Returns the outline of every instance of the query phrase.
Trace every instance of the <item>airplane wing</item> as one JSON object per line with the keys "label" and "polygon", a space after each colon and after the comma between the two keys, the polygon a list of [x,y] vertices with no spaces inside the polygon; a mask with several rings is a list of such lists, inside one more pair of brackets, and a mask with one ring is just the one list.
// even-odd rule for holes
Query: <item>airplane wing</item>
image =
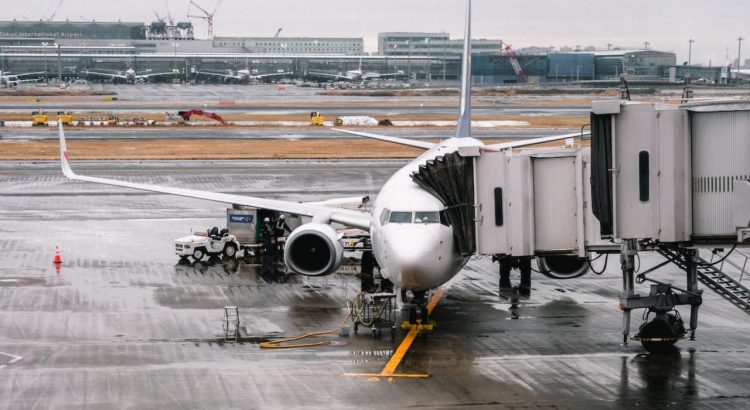
{"label": "airplane wing", "polygon": [[122,187],[181,196],[225,203],[249,206],[256,208],[274,210],[292,214],[308,216],[321,219],[322,222],[331,221],[366,230],[370,230],[370,214],[354,210],[338,208],[321,205],[270,199],[266,199],[248,196],[221,193],[130,182],[111,179],[79,175],[73,172],[69,163],[70,154],[67,148],[62,123],[59,123],[59,138],[62,170],[64,175],[71,180],[75,180]]}
{"label": "airplane wing", "polygon": [[18,83],[37,82],[41,80],[41,78],[37,78],[33,79],[19,79],[13,80],[17,83]]}
{"label": "airplane wing", "polygon": [[294,74],[291,72],[284,72],[282,73],[272,73],[256,75],[251,75],[250,78],[255,79],[261,79],[271,77],[286,76]]}
{"label": "airplane wing", "polygon": [[25,76],[38,75],[42,75],[46,73],[44,72],[30,72],[26,73],[12,74],[12,76],[18,77]]}
{"label": "airplane wing", "polygon": [[551,136],[528,139],[489,145],[484,147],[484,149],[495,150],[499,151],[501,150],[525,146],[533,145],[565,139],[585,136],[586,135],[590,135],[590,132],[578,132],[576,133],[566,134]]}
{"label": "airplane wing", "polygon": [[87,75],[91,75],[102,76],[112,78],[116,78],[120,79],[127,80],[127,77],[125,75],[121,75],[112,73],[106,73],[87,71],[81,71]]}
{"label": "airplane wing", "polygon": [[351,78],[344,75],[331,74],[327,73],[317,72],[308,72],[307,74],[308,76],[319,77],[337,79],[335,80],[351,81]]}
{"label": "airplane wing", "polygon": [[172,75],[176,75],[177,73],[173,71],[171,72],[152,73],[144,74],[139,74],[134,77],[137,79],[141,79],[153,77],[158,76]]}
{"label": "airplane wing", "polygon": [[423,141],[413,140],[405,138],[387,136],[376,134],[355,131],[333,128],[331,128],[332,130],[348,134],[374,139],[385,141],[408,146],[425,149],[430,149],[436,145],[435,143]]}
{"label": "airplane wing", "polygon": [[242,80],[242,77],[237,75],[224,74],[209,72],[202,71],[198,71],[197,74],[207,75],[212,76],[221,77],[225,79],[229,78],[238,80]]}
{"label": "airplane wing", "polygon": [[404,77],[406,76],[404,72],[402,71],[397,71],[399,72],[387,73],[366,73],[362,78],[371,79],[394,78],[397,77]]}

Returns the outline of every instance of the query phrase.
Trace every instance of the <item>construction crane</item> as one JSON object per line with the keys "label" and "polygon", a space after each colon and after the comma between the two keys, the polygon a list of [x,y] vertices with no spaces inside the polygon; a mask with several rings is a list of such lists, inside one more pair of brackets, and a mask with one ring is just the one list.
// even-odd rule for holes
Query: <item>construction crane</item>
{"label": "construction crane", "polygon": [[191,121],[190,120],[193,115],[196,115],[205,117],[210,118],[224,125],[228,123],[219,115],[215,113],[211,112],[204,111],[199,109],[194,109],[187,111],[179,111],[178,114],[185,122]]}
{"label": "construction crane", "polygon": [[65,0],[59,0],[59,1],[52,11],[49,17],[42,17],[42,20],[47,21],[52,21],[53,19],[56,15],[62,5],[64,1]]}
{"label": "construction crane", "polygon": [[171,15],[171,10],[170,12],[169,4],[167,0],[165,0],[165,4],[167,12],[167,19],[169,23],[170,26],[175,26],[173,19]]}
{"label": "construction crane", "polygon": [[[208,28],[208,39],[213,39],[213,19],[216,12],[223,0],[218,0],[212,12],[208,12],[194,1],[190,0],[188,8],[188,13],[187,17],[192,18],[198,18],[206,21]],[[205,15],[191,15],[189,10],[191,5],[194,6]]]}
{"label": "construction crane", "polygon": [[508,57],[511,64],[521,84],[526,84],[527,82],[526,76],[523,70],[518,61],[517,57],[510,44],[504,42],[504,47],[502,47],[504,52]]}
{"label": "construction crane", "polygon": [[284,28],[278,28],[278,29],[274,35],[273,37],[276,38],[278,38],[280,34],[283,29]]}

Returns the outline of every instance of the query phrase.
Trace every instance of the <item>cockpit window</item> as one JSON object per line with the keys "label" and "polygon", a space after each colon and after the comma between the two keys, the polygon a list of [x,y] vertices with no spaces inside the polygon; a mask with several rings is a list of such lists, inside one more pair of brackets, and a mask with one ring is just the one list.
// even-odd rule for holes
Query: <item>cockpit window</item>
{"label": "cockpit window", "polygon": [[380,217],[380,222],[381,226],[387,224],[390,214],[390,210],[386,209],[383,209],[383,210]]}
{"label": "cockpit window", "polygon": [[447,210],[443,210],[439,212],[440,219],[440,223],[443,225],[448,226],[452,225],[450,223],[450,219],[449,219]]}
{"label": "cockpit window", "polygon": [[394,223],[411,223],[412,221],[412,212],[394,211],[390,213],[390,215],[389,222]]}
{"label": "cockpit window", "polygon": [[414,223],[421,223],[425,224],[432,223],[440,223],[439,212],[415,212]]}

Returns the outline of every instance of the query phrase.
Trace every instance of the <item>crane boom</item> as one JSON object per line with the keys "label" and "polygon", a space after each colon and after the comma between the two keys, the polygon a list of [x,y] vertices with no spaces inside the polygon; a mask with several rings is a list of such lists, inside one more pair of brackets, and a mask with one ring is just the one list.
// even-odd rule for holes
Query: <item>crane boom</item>
{"label": "crane boom", "polygon": [[505,43],[503,50],[508,57],[511,64],[519,80],[519,83],[523,84],[527,83],[526,75],[519,63],[517,57],[510,44]]}

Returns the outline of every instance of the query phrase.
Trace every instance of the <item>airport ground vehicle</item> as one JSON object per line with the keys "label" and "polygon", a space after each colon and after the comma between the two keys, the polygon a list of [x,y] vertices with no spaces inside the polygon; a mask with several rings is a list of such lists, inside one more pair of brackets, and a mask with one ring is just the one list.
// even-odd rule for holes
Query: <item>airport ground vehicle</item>
{"label": "airport ground vehicle", "polygon": [[310,116],[310,121],[311,125],[316,126],[323,126],[325,121],[324,116],[322,116],[320,112],[312,112]]}
{"label": "airport ground vehicle", "polygon": [[57,113],[57,117],[58,121],[62,123],[64,125],[71,125],[73,122],[73,115],[67,110],[63,111],[58,111]]}
{"label": "airport ground vehicle", "polygon": [[186,258],[190,256],[197,261],[202,260],[206,255],[215,256],[222,255],[229,258],[235,257],[240,247],[240,243],[234,235],[229,234],[227,229],[219,230],[216,226],[209,230],[200,232],[196,232],[190,235],[180,238],[174,240],[175,244],[175,253],[182,258]]}
{"label": "airport ground vehicle", "polygon": [[41,109],[38,111],[33,111],[32,114],[32,125],[35,126],[44,126],[48,125],[48,121],[49,119],[48,115],[44,112],[45,111]]}

